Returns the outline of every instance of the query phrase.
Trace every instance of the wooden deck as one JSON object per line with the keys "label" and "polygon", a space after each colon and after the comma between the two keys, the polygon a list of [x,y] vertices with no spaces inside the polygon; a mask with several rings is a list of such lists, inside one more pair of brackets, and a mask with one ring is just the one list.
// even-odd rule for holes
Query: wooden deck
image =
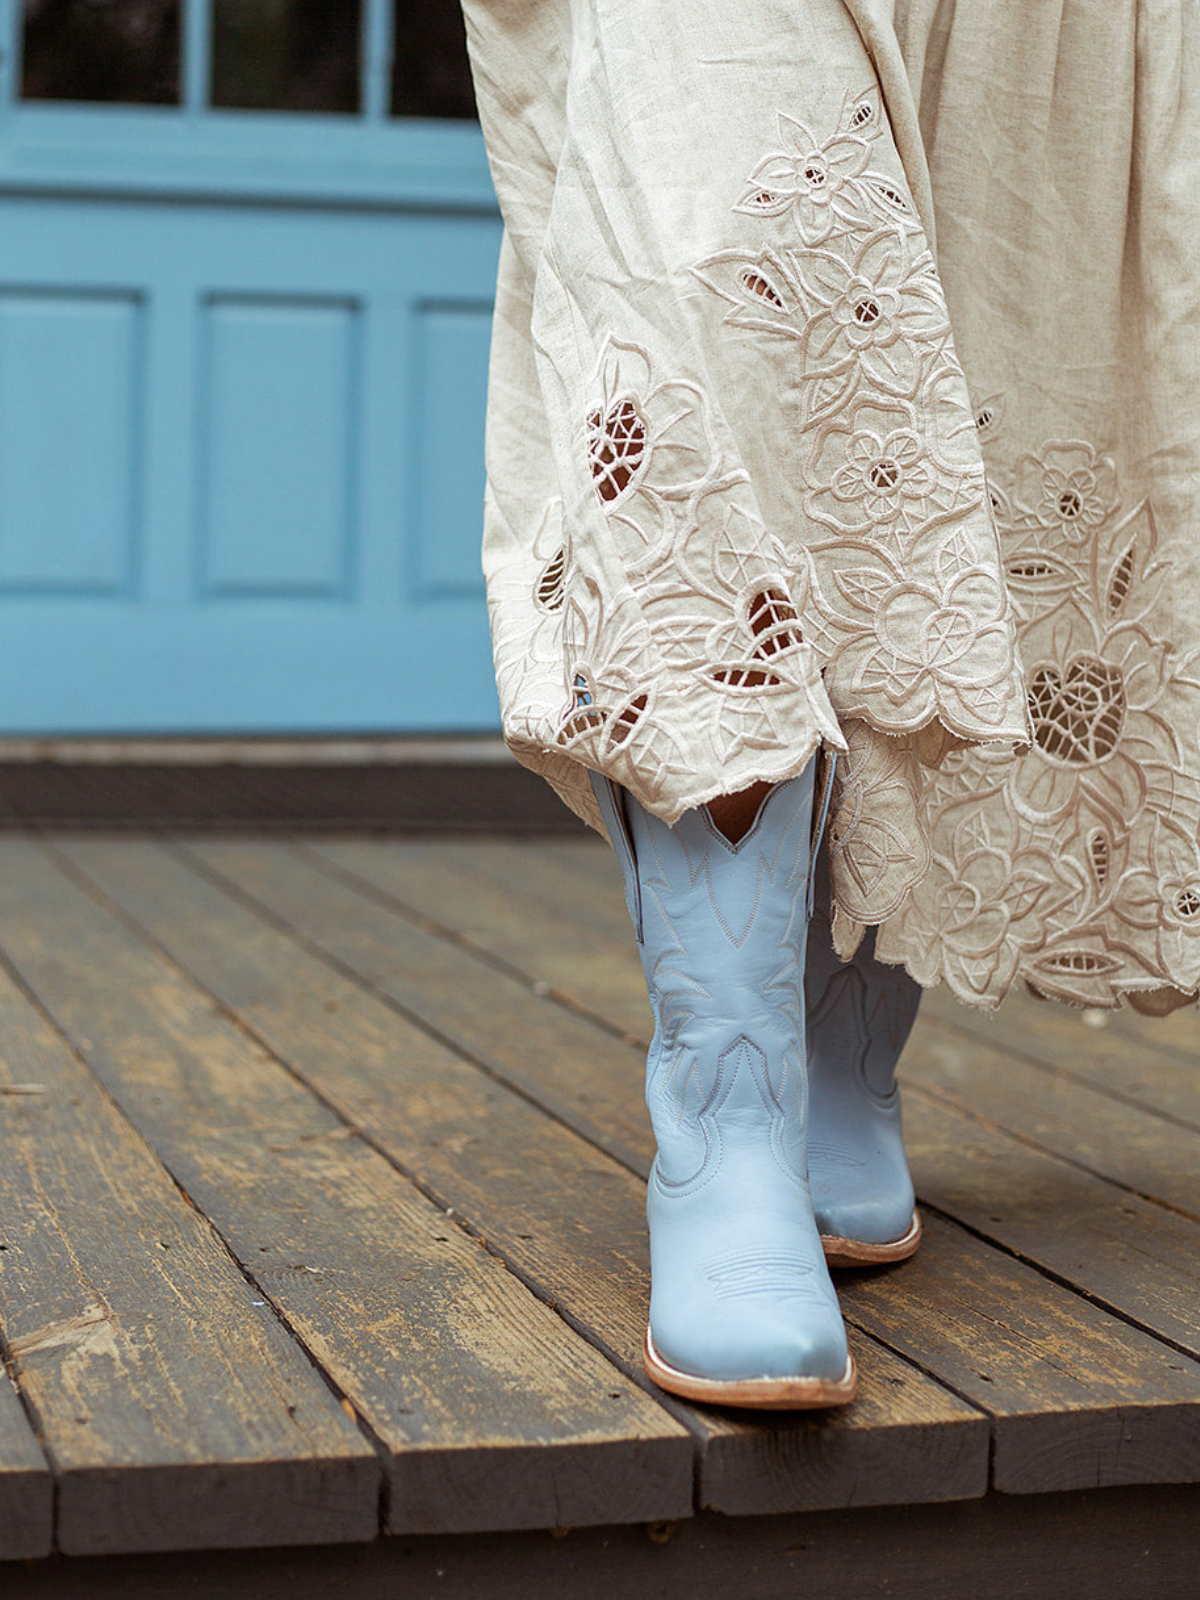
{"label": "wooden deck", "polygon": [[[75,1594],[159,1595],[147,1552],[199,1550],[185,1570],[213,1574],[208,1594],[489,1595],[625,1593],[606,1563],[639,1593],[743,1594],[995,1596],[1127,1593],[1141,1600],[1200,1594],[1193,1553],[1200,1506],[1200,1020],[1190,1011],[1161,1022],[1073,1013],[1019,998],[990,1021],[931,994],[905,1058],[906,1122],[927,1239],[914,1261],[891,1271],[840,1275],[862,1389],[854,1406],[832,1416],[748,1416],[677,1405],[648,1388],[638,1362],[648,1294],[643,1182],[652,1151],[640,1094],[648,1013],[615,867],[593,841],[75,836],[0,837],[0,1325],[11,1383],[0,1385],[0,1592],[13,1598]],[[719,1573],[742,1573],[747,1548],[761,1552],[761,1590]],[[1089,1588],[1121,1566],[1118,1588]]]}

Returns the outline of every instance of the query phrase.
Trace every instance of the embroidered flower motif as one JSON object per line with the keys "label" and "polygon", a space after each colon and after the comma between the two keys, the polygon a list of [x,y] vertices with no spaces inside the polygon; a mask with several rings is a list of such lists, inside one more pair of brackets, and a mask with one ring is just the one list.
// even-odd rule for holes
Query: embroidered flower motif
{"label": "embroidered flower motif", "polygon": [[942,348],[950,329],[943,295],[932,270],[932,257],[924,249],[914,258],[906,235],[885,229],[866,239],[850,260],[830,250],[811,250],[795,258],[810,301],[818,308],[808,324],[803,357],[805,375],[818,378],[855,368],[862,383],[883,394],[912,398],[919,388],[923,355]]}
{"label": "embroidered flower motif", "polygon": [[961,738],[986,738],[1011,722],[1011,701],[1017,687],[1012,672],[1012,624],[1004,588],[994,573],[980,567],[957,570],[954,563],[923,562],[919,570],[936,572],[934,581],[911,578],[885,551],[865,541],[848,539],[813,547],[805,553],[812,584],[802,608],[809,634],[824,643],[830,655],[824,676],[833,702],[845,715],[863,717],[882,730],[910,732],[937,718]]}
{"label": "embroidered flower motif", "polygon": [[1032,914],[1053,890],[1054,878],[1048,862],[1043,877],[1026,868],[1018,873],[1005,852],[983,845],[972,845],[968,830],[956,829],[952,835],[951,854],[935,854],[929,870],[913,888],[912,899],[921,919],[936,928],[941,968],[955,990],[978,1003],[997,989],[1002,992],[1011,984],[1022,954],[1039,945],[1042,931]]}
{"label": "embroidered flower motif", "polygon": [[1154,975],[1173,988],[1186,992],[1200,984],[1200,856],[1196,842],[1177,821],[1160,815],[1141,828],[1123,853],[1128,864],[1114,882],[1110,905],[1126,926],[1152,938],[1155,952]]}
{"label": "embroidered flower motif", "polygon": [[[521,592],[538,626],[497,646],[498,669],[530,700],[526,722],[505,732],[568,788],[585,763],[674,806],[718,771],[729,785],[796,768],[798,733],[841,743],[835,710],[850,744],[830,833],[838,926],[882,921],[876,949],[929,983],[944,979],[965,999],[991,1005],[1022,975],[1044,993],[1086,1004],[1113,1005],[1121,993],[1200,984],[1200,806],[1184,746],[1200,725],[1200,676],[1190,658],[1168,650],[1160,606],[1165,573],[1148,504],[1123,509],[1113,461],[1094,444],[1059,438],[1026,455],[1002,456],[1006,396],[994,392],[973,406],[952,347],[944,299],[902,180],[870,165],[881,125],[877,97],[850,99],[836,124],[818,128],[781,116],[777,145],[755,167],[737,209],[762,229],[693,268],[734,342],[770,335],[787,421],[792,502],[761,503],[729,442],[726,418],[682,369],[654,367],[646,350],[609,338],[578,418],[578,459],[588,472],[588,511],[608,537],[573,547],[560,524],[520,571]],[[543,661],[551,644],[560,664],[548,708]],[[1018,625],[1030,675],[1023,686],[1013,652]],[[586,784],[570,802],[590,808]]]}
{"label": "embroidered flower motif", "polygon": [[925,405],[867,395],[812,433],[810,454],[802,463],[803,478],[809,486],[803,500],[808,515],[834,532],[849,537],[866,536],[885,541],[913,537],[931,524],[955,520],[969,530],[975,566],[995,562],[994,540],[985,514],[971,521],[971,513],[983,511],[984,483],[981,465],[961,466],[949,458],[932,431],[938,423],[933,395]]}
{"label": "embroidered flower motif", "polygon": [[1140,813],[1146,804],[1153,767],[1178,739],[1158,709],[1169,682],[1168,650],[1120,629],[1093,648],[1072,651],[1071,644],[1086,638],[1082,608],[1072,602],[1026,632],[1022,640],[1029,657],[1029,700],[1034,732],[1034,748],[1015,762],[1006,786],[1012,806],[1032,823],[1056,824],[1078,810],[1083,793],[1118,825]]}
{"label": "embroidered flower motif", "polygon": [[606,510],[614,509],[639,488],[661,498],[684,498],[701,486],[709,474],[715,451],[704,394],[695,384],[681,379],[655,381],[646,351],[610,338],[602,349],[593,386],[595,399],[587,414],[585,451],[598,498]]}
{"label": "embroidered flower motif", "polygon": [[914,427],[895,428],[886,435],[864,428],[851,435],[844,448],[844,459],[833,475],[828,492],[847,509],[847,524],[874,527],[893,522],[903,514],[906,501],[923,502],[933,489],[936,479],[921,435]]}
{"label": "embroidered flower motif", "polygon": [[1110,458],[1102,458],[1086,443],[1053,441],[1045,446],[1040,457],[1026,454],[1019,458],[1015,470],[1017,506],[1044,528],[1064,537],[1069,543],[1078,544],[1090,538],[1105,522],[1117,506],[1116,467]]}
{"label": "embroidered flower motif", "polygon": [[[1200,681],[1152,626],[1166,569],[1156,557],[1157,531],[1145,500],[1123,515],[1112,463],[1089,445],[1052,443],[1019,462],[1010,515],[1002,522],[1005,570],[1021,615],[1020,640],[1027,667],[1032,744],[1009,761],[998,747],[965,750],[949,758],[918,790],[919,829],[934,842],[936,862],[883,933],[880,951],[923,952],[911,970],[924,983],[943,976],[967,1000],[997,1000],[1019,974],[1045,995],[1083,1005],[1114,1006],[1123,992],[1189,992],[1200,980],[1200,811],[1177,776],[1186,768],[1182,737],[1200,718]],[[975,932],[961,925],[971,887],[1005,910],[1029,875],[1045,886],[1029,928],[1003,934],[1015,956],[990,967],[987,914]],[[1068,530],[1050,516],[1051,498],[1069,487],[1080,496]],[[981,843],[962,819],[969,815],[992,836]],[[1001,856],[971,855],[984,845]]]}
{"label": "embroidered flower motif", "polygon": [[906,233],[876,227],[850,256],[831,246],[800,251],[723,251],[694,265],[693,273],[731,305],[724,319],[728,325],[772,333],[803,342],[799,374],[806,383],[844,375],[882,394],[913,397],[919,387],[922,361],[943,351],[949,332],[949,318],[928,250],[914,251]]}
{"label": "embroidered flower motif", "polygon": [[752,170],[747,187],[734,210],[754,215],[778,215],[791,210],[801,237],[808,244],[823,243],[836,229],[857,228],[870,224],[870,213],[863,185],[854,181],[866,172],[871,152],[871,140],[859,133],[841,132],[822,140],[804,124],[781,112],[777,120],[783,148],[766,155]]}

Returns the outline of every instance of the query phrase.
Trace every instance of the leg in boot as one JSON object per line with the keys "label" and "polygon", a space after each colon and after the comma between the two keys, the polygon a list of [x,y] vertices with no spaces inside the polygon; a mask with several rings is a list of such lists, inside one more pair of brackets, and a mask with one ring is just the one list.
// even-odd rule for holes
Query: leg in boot
{"label": "leg in boot", "polygon": [[710,1403],[778,1407],[824,1406],[850,1400],[857,1380],[815,1222],[806,1174],[806,1080],[802,980],[806,932],[813,771],[770,789],[751,827],[735,842],[721,834],[705,807],[687,812],[670,828],[602,778],[593,783],[622,865],[655,1019],[655,1032],[647,1062],[647,1099],[658,1147],[648,1186],[652,1287],[646,1370],[665,1389]]}
{"label": "leg in boot", "polygon": [[808,1166],[816,1217],[828,1261],[836,1267],[901,1261],[917,1250],[920,1226],[904,1149],[899,1091],[895,1076],[896,1064],[916,1018],[921,989],[901,968],[882,964],[874,958],[874,931],[868,929],[854,959],[843,964],[832,947],[828,862],[821,851],[805,969],[810,1108]]}

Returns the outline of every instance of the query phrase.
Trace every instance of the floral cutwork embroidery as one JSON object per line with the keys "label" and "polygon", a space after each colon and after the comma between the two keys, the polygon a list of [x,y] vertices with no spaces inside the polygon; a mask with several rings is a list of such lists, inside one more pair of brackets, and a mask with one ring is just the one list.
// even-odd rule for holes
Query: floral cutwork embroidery
{"label": "floral cutwork embroidery", "polygon": [[907,199],[888,175],[867,169],[879,123],[878,105],[873,96],[860,97],[845,116],[843,129],[823,139],[797,120],[781,112],[777,118],[781,147],[762,158],[750,175],[748,185],[735,209],[753,215],[791,214],[802,238],[809,244],[820,244],[836,230],[868,225],[881,198],[903,214],[909,211]]}
{"label": "floral cutwork embroidery", "polygon": [[564,608],[564,645],[571,670],[570,699],[560,715],[556,744],[589,764],[620,778],[619,763],[643,793],[686,765],[651,713],[663,701],[648,689],[644,628],[666,663],[694,689],[699,681],[715,692],[705,699],[693,694],[673,714],[695,723],[698,705],[707,707],[706,736],[724,764],[752,750],[778,750],[794,761],[794,729],[800,725],[839,747],[842,741],[822,690],[816,656],[805,640],[786,551],[765,529],[755,509],[744,469],[726,470],[709,402],[699,386],[683,378],[660,378],[646,349],[609,338],[601,352],[583,431],[583,448],[608,527],[639,610],[625,629],[614,625],[597,587],[577,584]]}
{"label": "floral cutwork embroidery", "polygon": [[[1019,614],[1022,650],[1029,665],[1028,699],[1034,738],[1028,751],[1009,760],[989,749],[958,752],[929,777],[918,798],[919,825],[934,847],[935,873],[912,889],[898,916],[881,932],[881,953],[893,960],[903,951],[920,982],[945,977],[966,1000],[993,1005],[1019,976],[1043,994],[1078,1004],[1110,1006],[1130,991],[1193,991],[1200,982],[1200,803],[1186,773],[1181,731],[1200,721],[1200,689],[1192,658],[1176,655],[1154,624],[1168,567],[1157,558],[1158,535],[1151,507],[1145,499],[1124,510],[1115,464],[1087,442],[1052,440],[1038,453],[1018,456],[1000,496],[1006,569]],[[973,932],[955,910],[975,894],[990,909]],[[1002,941],[982,938],[989,917],[1005,923]],[[942,898],[928,887],[941,878]]]}
{"label": "floral cutwork embroidery", "polygon": [[1074,659],[1061,668],[1056,665],[1038,666],[1031,674],[1029,696],[1035,742],[1046,758],[1073,766],[1092,765],[1109,757],[1116,748],[1125,716],[1125,694],[1122,676],[1112,665],[1085,654]]}
{"label": "floral cutwork embroidery", "polygon": [[[795,348],[799,474],[804,512],[835,538],[801,546],[794,557],[803,633],[825,653],[824,682],[840,718],[857,717],[890,734],[915,731],[938,717],[962,739],[1018,738],[1027,733],[1015,652],[1015,621],[1001,577],[976,420],[951,342],[948,312],[932,259],[908,202],[893,179],[868,168],[872,149],[882,130],[877,99],[871,94],[848,100],[839,129],[823,139],[785,114],[778,118],[784,147],[759,161],[737,210],[783,220],[800,240],[776,239],[756,251],[726,249],[697,263],[693,273],[726,303],[725,325],[789,341]],[[1096,488],[1073,461],[1064,471],[1060,494],[1078,488],[1085,518]],[[992,422],[1001,412],[998,398],[987,408]]]}

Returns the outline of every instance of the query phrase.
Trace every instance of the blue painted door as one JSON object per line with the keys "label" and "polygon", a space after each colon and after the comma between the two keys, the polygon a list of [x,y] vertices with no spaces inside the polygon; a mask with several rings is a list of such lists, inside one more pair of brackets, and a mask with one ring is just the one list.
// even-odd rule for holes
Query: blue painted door
{"label": "blue painted door", "polygon": [[[341,20],[340,52],[327,50],[315,92],[291,53],[272,73],[270,49],[287,47],[287,0],[140,0],[140,40],[159,27],[158,57],[127,90],[116,67],[91,92],[142,93],[142,104],[62,98],[63,38],[73,0],[0,5],[10,43],[0,116],[0,696],[0,733],[396,731],[490,729],[497,721],[478,556],[486,357],[499,228],[477,125],[470,119],[395,114],[431,107],[404,18],[431,8],[366,0],[350,31],[340,7],[314,8]],[[259,14],[260,36],[230,51],[229,37]]]}

